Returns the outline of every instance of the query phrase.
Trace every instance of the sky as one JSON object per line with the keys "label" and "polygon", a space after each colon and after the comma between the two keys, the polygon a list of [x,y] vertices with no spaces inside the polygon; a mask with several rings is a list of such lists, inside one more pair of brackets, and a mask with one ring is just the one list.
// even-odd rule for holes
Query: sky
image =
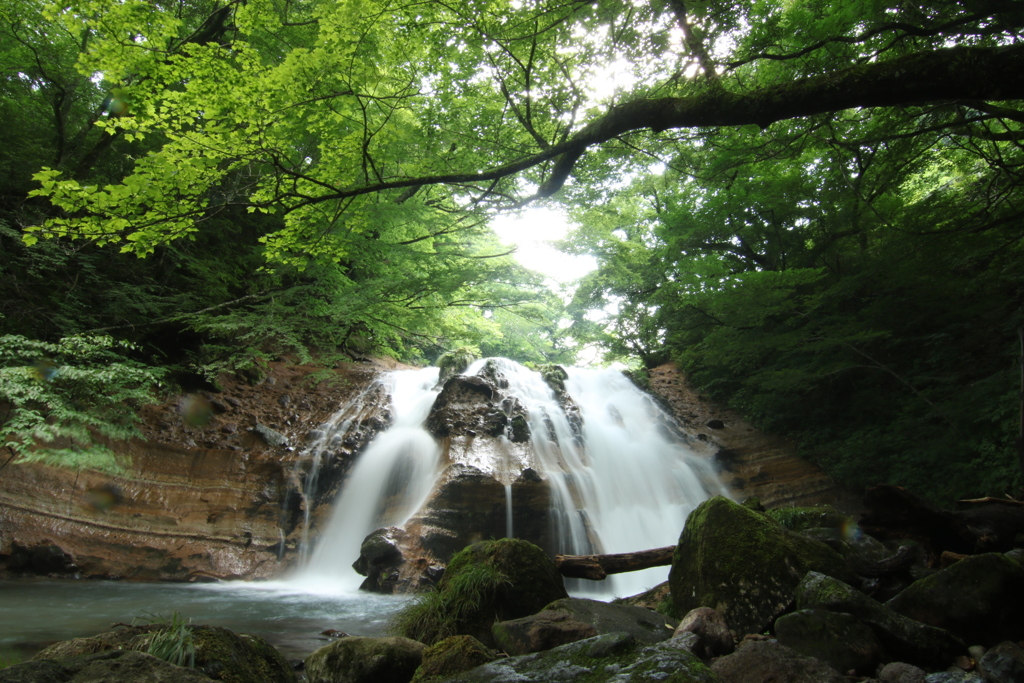
{"label": "sky", "polygon": [[581,277],[598,266],[594,257],[563,254],[549,243],[564,238],[571,228],[567,216],[560,208],[533,206],[516,213],[502,214],[491,221],[491,226],[503,242],[517,247],[516,258],[523,266],[541,273],[553,282],[552,288],[557,289]]}

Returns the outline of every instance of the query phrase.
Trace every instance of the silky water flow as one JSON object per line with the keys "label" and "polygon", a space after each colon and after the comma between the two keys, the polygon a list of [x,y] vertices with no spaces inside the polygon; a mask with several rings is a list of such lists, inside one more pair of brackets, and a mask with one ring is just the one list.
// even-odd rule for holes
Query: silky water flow
{"label": "silky water flow", "polygon": [[[500,389],[502,396],[515,398],[526,409],[534,467],[551,488],[551,515],[560,554],[616,553],[638,551],[675,544],[688,514],[711,495],[727,495],[708,458],[697,454],[666,413],[618,370],[567,368],[566,391],[578,407],[581,423],[575,430],[556,394],[539,373],[504,358],[479,360],[466,369],[466,375],[495,370],[509,385]],[[363,579],[350,567],[358,557],[363,538],[383,526],[401,526],[428,500],[441,469],[439,446],[423,426],[439,390],[437,368],[389,373],[382,379],[391,395],[393,423],[362,452],[341,490],[332,513],[303,569],[293,579],[311,586],[321,583],[356,590]],[[666,579],[667,567],[612,576],[601,582],[573,581],[569,592],[607,599],[641,592]],[[315,461],[306,481],[315,475],[327,440],[342,437],[360,411],[343,407],[309,450]],[[512,536],[512,510],[515,503],[512,482],[503,479],[506,494],[507,534]],[[495,472],[504,472],[503,465],[496,463]]]}

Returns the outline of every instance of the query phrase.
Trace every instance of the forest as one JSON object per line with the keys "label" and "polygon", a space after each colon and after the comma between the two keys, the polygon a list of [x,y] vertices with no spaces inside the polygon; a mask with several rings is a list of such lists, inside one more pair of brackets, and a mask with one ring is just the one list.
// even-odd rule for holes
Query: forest
{"label": "forest", "polygon": [[[376,353],[423,364],[454,348],[535,363],[571,363],[579,349],[592,348],[639,371],[673,360],[704,393],[734,408],[760,427],[795,439],[803,453],[851,489],[882,481],[907,486],[935,500],[1021,493],[1024,479],[1018,459],[1024,295],[1024,4],[1010,0],[898,2],[890,0],[175,0],[7,0],[0,9],[0,418],[6,462],[39,459],[74,467],[117,467],[95,436],[132,436],[137,406],[161,392],[215,389],[219,373],[252,371],[279,354],[326,366]],[[560,250],[595,256],[599,266],[565,293],[551,290],[489,227],[493,217],[531,206],[564,206],[574,225]]]}

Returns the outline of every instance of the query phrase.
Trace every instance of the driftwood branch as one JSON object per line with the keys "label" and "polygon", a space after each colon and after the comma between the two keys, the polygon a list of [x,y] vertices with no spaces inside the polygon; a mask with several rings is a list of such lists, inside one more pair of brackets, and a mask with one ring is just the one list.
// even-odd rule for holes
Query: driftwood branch
{"label": "driftwood branch", "polygon": [[671,565],[675,545],[661,548],[628,553],[615,554],[574,556],[570,555],[558,555],[555,559],[556,566],[562,575],[571,578],[582,578],[592,580],[604,580],[607,575],[635,571],[662,566]]}

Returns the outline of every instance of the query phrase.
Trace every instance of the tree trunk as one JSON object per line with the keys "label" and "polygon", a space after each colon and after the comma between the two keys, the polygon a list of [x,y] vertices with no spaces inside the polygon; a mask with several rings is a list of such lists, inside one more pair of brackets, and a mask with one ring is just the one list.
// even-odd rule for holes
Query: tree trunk
{"label": "tree trunk", "polygon": [[571,578],[582,578],[592,580],[604,580],[607,575],[641,570],[661,566],[671,565],[675,545],[666,547],[629,553],[598,555],[572,556],[557,555],[554,562],[562,575]]}

